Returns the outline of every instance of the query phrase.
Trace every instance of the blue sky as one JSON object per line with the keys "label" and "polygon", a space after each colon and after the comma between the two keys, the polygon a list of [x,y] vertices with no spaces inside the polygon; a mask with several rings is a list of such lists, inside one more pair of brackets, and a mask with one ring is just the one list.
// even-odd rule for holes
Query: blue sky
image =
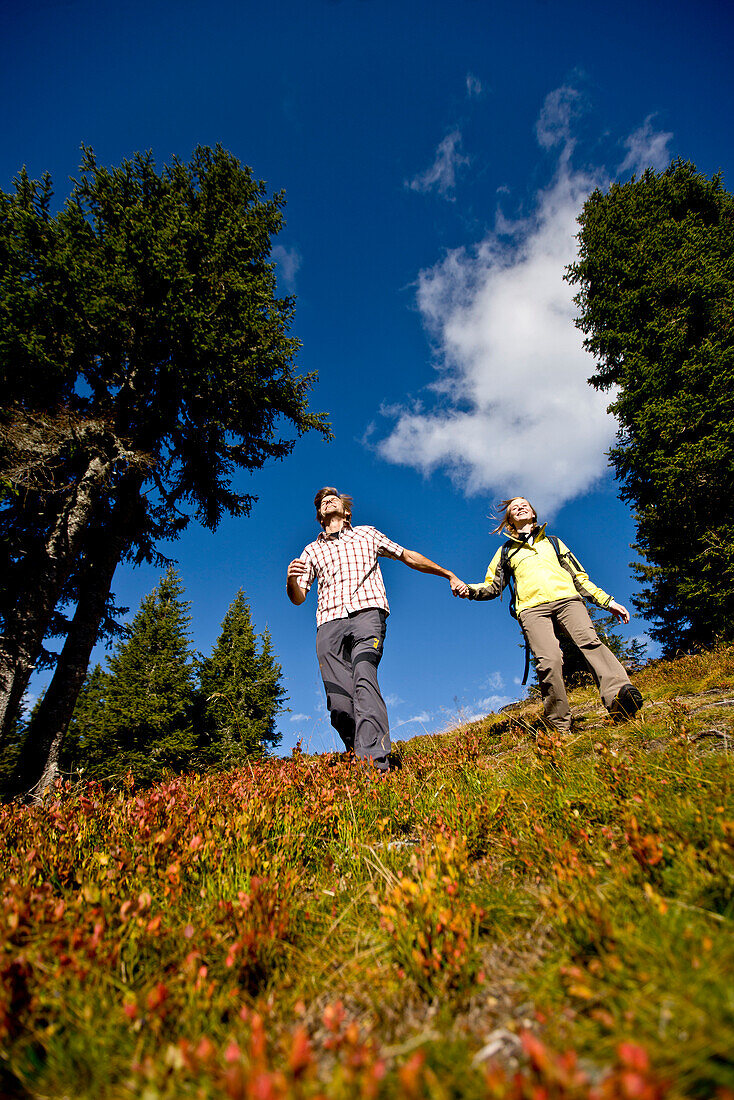
{"label": "blue sky", "polygon": [[[582,348],[563,268],[574,256],[574,219],[589,190],[682,155],[732,187],[733,10],[722,2],[594,4],[473,0],[210,0],[132,1],[28,0],[2,4],[0,185],[7,191],[22,164],[35,176],[50,171],[61,203],[85,142],[105,164],[151,148],[159,165],[219,141],[287,199],[287,225],[275,248],[280,286],[298,297],[294,334],[303,342],[298,367],[320,374],[311,405],[330,414],[335,440],[301,439],[290,458],[242,481],[259,499],[248,521],[225,521],[214,535],[194,526],[172,547],[191,601],[193,645],[209,653],[228,605],[240,585],[248,594],[257,628],[269,627],[291,701],[279,724],[286,752],[300,737],[311,752],[334,747],[315,659],[315,593],[298,609],[285,596],[285,567],[317,532],[311,502],[317,487],[332,483],[355,497],[355,522],[370,523],[472,581],[480,580],[499,541],[488,534],[493,503],[507,493],[527,494],[602,587],[627,604],[632,594],[633,525],[608,473],[605,453],[616,431],[601,397],[584,383],[594,366]],[[447,583],[387,561],[383,569],[392,606],[381,676],[396,739],[444,728],[518,698],[523,655],[505,605],[452,600]],[[113,584],[119,602],[133,610],[158,579],[154,570],[120,568]],[[634,618],[626,633],[643,635],[646,623]]]}

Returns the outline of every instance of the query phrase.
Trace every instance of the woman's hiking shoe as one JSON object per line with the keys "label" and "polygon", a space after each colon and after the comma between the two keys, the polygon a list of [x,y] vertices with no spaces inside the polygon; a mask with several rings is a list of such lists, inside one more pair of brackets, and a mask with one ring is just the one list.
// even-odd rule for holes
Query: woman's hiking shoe
{"label": "woman's hiking shoe", "polygon": [[641,693],[632,683],[623,686],[611,705],[609,713],[615,722],[622,723],[634,718],[643,705],[643,698]]}

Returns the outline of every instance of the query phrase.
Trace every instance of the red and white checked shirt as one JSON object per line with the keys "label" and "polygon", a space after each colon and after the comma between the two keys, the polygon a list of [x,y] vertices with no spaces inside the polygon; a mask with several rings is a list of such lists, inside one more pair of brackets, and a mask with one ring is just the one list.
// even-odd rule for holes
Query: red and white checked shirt
{"label": "red and white checked shirt", "polygon": [[381,556],[399,560],[405,549],[371,526],[358,526],[353,528],[346,522],[338,537],[329,538],[323,531],[315,541],[305,547],[299,558],[310,566],[299,579],[300,586],[307,593],[315,578],[318,582],[317,628],[327,622],[367,608],[380,608],[389,613],[389,606],[383,579],[377,560]]}

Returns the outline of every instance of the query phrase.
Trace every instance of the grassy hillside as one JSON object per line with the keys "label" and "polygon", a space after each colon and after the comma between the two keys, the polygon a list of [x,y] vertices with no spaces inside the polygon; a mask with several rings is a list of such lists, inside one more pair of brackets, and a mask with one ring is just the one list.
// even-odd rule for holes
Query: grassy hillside
{"label": "grassy hillside", "polygon": [[220,776],[186,776],[144,792],[74,788],[43,808],[2,808],[0,1095],[43,1097],[219,1097],[276,1098],[489,1097],[502,1100],[734,1097],[734,822],[731,749],[734,738],[734,648],[649,666],[635,678],[647,702],[637,721],[613,727],[590,688],[574,692],[575,732],[562,741],[538,731],[538,706],[526,704],[440,736],[419,738],[404,746],[404,768],[382,782],[335,758],[296,755]]}

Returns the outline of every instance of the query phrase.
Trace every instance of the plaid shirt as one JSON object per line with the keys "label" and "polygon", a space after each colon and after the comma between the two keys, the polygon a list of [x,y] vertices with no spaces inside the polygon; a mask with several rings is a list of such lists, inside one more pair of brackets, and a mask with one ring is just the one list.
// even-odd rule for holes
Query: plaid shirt
{"label": "plaid shirt", "polygon": [[310,566],[298,582],[307,593],[316,578],[318,583],[317,627],[331,620],[345,617],[350,613],[371,608],[380,608],[389,613],[389,606],[383,579],[377,561],[379,556],[400,559],[405,549],[371,526],[352,527],[346,522],[338,537],[330,538],[323,531],[315,541],[305,547],[299,558]]}

